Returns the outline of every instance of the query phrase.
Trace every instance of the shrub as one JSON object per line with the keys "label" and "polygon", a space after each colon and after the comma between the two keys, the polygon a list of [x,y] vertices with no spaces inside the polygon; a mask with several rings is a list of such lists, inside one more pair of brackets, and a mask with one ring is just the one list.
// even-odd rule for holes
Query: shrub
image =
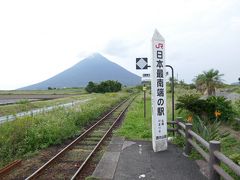
{"label": "shrub", "polygon": [[86,87],[85,90],[89,93],[96,92],[97,86],[97,84],[96,84],[91,81],[90,81]]}
{"label": "shrub", "polygon": [[108,81],[104,81],[99,84],[93,83],[91,80],[88,84],[85,89],[87,92],[92,93],[92,92],[99,93],[113,92],[117,92],[121,90],[122,86],[122,84],[117,81],[109,80]]}
{"label": "shrub", "polygon": [[193,131],[200,135],[201,137],[207,141],[216,140],[221,140],[223,138],[228,136],[230,134],[228,133],[220,133],[219,128],[220,130],[221,122],[219,121],[215,121],[212,123],[208,123],[202,120],[201,119],[199,116],[195,116],[193,119]]}
{"label": "shrub", "polygon": [[[231,104],[231,101],[227,100],[225,97],[221,96],[215,97],[217,96],[211,96],[206,99],[206,106],[205,111],[207,112],[209,120],[214,120],[216,119],[221,121],[225,121],[225,122],[233,120],[235,114],[233,108]],[[217,116],[217,112],[219,112],[219,113]]]}
{"label": "shrub", "polygon": [[184,110],[187,111],[188,114],[192,115],[196,115],[200,117],[204,120],[208,120],[211,122],[218,120],[227,122],[232,120],[235,114],[231,101],[228,100],[224,97],[219,97],[211,96],[206,99],[207,100],[201,99],[200,100],[200,96],[196,94],[189,94],[181,96],[178,99],[178,103],[176,103],[176,109],[180,109],[180,112]]}
{"label": "shrub", "polygon": [[178,99],[178,103],[176,103],[176,109],[178,109],[180,110],[180,114],[183,110],[187,111],[187,113],[192,114],[199,115],[197,116],[202,116],[204,115],[204,111],[206,106],[206,101],[199,98],[201,97],[197,94],[185,94],[187,95],[180,96]]}

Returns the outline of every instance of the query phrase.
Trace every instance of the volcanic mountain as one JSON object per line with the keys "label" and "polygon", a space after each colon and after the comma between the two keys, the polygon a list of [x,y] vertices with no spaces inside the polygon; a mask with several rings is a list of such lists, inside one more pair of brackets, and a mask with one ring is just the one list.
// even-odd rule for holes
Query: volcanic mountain
{"label": "volcanic mountain", "polygon": [[46,89],[49,87],[59,88],[68,87],[85,87],[90,80],[96,83],[107,80],[115,80],[120,82],[124,85],[128,86],[132,86],[137,85],[141,83],[141,78],[138,76],[128,71],[122,67],[112,62],[100,54],[99,53],[95,53],[90,56],[86,58],[70,68],[54,76],[49,79],[36,84],[21,88],[21,89],[25,90],[29,90]]}

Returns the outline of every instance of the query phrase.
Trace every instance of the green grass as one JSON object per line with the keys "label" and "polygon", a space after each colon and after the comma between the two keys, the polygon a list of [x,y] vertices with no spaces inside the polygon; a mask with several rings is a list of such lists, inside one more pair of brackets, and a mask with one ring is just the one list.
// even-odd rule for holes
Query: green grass
{"label": "green grass", "polygon": [[[236,155],[240,156],[240,140],[238,140],[231,136],[229,136],[227,137],[222,139],[221,142],[221,152],[229,158],[231,159],[240,166],[240,163],[238,163],[237,159],[236,159],[231,155]],[[240,180],[240,177],[235,174],[229,167],[222,163],[221,166],[224,170],[228,173],[236,180]]]}
{"label": "green grass", "polygon": [[125,119],[121,127],[121,128],[116,131],[116,135],[121,136],[123,136],[129,139],[135,139],[150,140],[152,135],[151,134],[151,118],[150,99],[148,96],[147,101],[147,110],[146,119],[144,118],[143,109],[143,99],[141,95],[139,95],[132,104],[129,109]]}
{"label": "green grass", "polygon": [[80,95],[68,97],[51,100],[42,101],[30,102],[27,100],[21,100],[15,104],[0,106],[0,116],[8,115],[13,114],[13,115],[20,112],[32,110],[30,109],[36,109],[49,106],[57,105],[67,103],[78,100],[86,99],[91,98],[93,98],[98,95],[96,94],[86,94],[84,95]]}
{"label": "green grass", "polygon": [[85,88],[64,88],[62,89],[45,90],[0,90],[0,95],[11,95],[15,94],[19,95],[24,94],[55,94],[53,95],[58,94],[83,94],[87,92],[83,89]]}
{"label": "green grass", "polygon": [[[151,140],[152,136],[152,130],[151,102],[151,96],[150,91],[147,91],[146,106],[147,107],[146,114],[146,118],[144,118],[144,114],[143,109],[144,109],[143,92],[140,93],[140,94],[135,100],[130,107],[127,114],[125,119],[121,127],[116,131],[116,135],[121,136],[123,136],[129,139],[140,140]],[[171,93],[167,93],[167,119],[170,121],[172,117],[172,106]]]}
{"label": "green grass", "polygon": [[121,93],[112,93],[100,94],[93,99],[84,104],[80,105],[76,105],[75,107],[66,109],[62,108],[57,108],[50,112],[41,114],[31,117],[18,118],[14,121],[4,123],[0,125],[0,167],[1,167],[13,160],[19,158],[23,158],[39,150],[47,147],[54,144],[58,144],[62,142],[66,139],[77,135],[81,133],[86,125],[93,122],[97,118],[104,113],[108,109],[112,108],[116,103],[130,95],[127,93],[119,92]]}

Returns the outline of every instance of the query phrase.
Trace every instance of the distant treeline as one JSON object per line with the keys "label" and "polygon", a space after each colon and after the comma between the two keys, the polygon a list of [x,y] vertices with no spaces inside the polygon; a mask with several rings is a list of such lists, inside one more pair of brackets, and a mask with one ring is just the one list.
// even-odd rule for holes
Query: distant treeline
{"label": "distant treeline", "polygon": [[106,80],[108,81],[104,81],[99,84],[95,83],[91,81],[88,84],[85,89],[87,92],[91,93],[93,92],[98,93],[113,92],[117,92],[121,90],[122,86],[122,84],[120,82],[111,80]]}

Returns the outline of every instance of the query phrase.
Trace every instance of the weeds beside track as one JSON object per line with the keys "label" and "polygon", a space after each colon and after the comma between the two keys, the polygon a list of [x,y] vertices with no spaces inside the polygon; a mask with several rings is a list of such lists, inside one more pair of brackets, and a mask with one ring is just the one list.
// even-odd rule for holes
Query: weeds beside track
{"label": "weeds beside track", "polygon": [[33,179],[37,177],[41,179],[75,179],[79,174],[82,170],[91,157],[96,151],[105,138],[109,133],[112,129],[116,123],[122,116],[132,101],[132,99],[124,101],[106,115],[96,123],[87,130],[80,136],[73,141],[61,151],[40,168],[31,175],[26,179]]}

